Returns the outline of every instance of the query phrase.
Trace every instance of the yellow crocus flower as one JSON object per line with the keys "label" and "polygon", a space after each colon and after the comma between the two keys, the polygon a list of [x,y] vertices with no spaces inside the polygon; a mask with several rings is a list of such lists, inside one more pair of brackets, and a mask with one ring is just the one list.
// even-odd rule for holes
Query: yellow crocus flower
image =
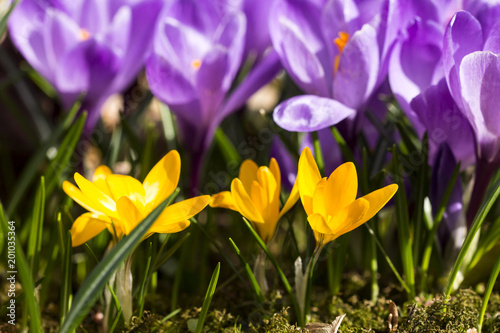
{"label": "yellow crocus flower", "polygon": [[241,165],[238,178],[233,179],[231,186],[231,191],[224,191],[212,196],[210,202],[210,207],[215,207],[231,209],[239,212],[252,223],[254,228],[265,243],[268,243],[275,233],[277,223],[282,216],[295,204],[299,197],[297,186],[294,187],[286,203],[280,211],[280,201],[281,179],[280,169],[276,160],[272,157],[269,167],[265,166],[258,167],[256,163],[251,160],[245,160]]}
{"label": "yellow crocus flower", "polygon": [[[71,232],[73,246],[81,245],[97,235],[106,228],[119,240],[122,236],[130,233],[149,213],[174,192],[179,181],[181,162],[178,152],[174,150],[165,155],[152,169],[146,177],[143,183],[130,176],[114,174],[107,166],[99,166],[95,171],[92,182],[86,179],[78,173],[75,173],[74,178],[78,187],[67,181],[63,181],[63,191],[81,206],[89,211],[78,217],[72,225]],[[198,213],[206,207],[210,199],[207,194],[182,201],[168,206],[157,219],[146,235],[147,237],[153,233],[172,233],[182,231],[190,224],[189,219]]]}
{"label": "yellow crocus flower", "polygon": [[318,249],[334,239],[358,227],[373,217],[392,197],[396,192],[398,188],[397,184],[392,184],[370,193],[360,198],[356,199],[358,187],[356,168],[352,162],[344,163],[331,173],[330,177],[321,177],[318,167],[310,150],[306,146],[301,155],[299,161],[297,181],[301,200],[308,217],[308,221],[314,232]]}

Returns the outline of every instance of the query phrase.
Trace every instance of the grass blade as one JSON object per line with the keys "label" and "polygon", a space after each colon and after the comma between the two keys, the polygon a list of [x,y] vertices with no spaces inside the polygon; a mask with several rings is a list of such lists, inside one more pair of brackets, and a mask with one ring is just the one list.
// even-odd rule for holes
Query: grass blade
{"label": "grass blade", "polygon": [[239,249],[232,239],[230,237],[229,240],[235,252],[244,268],[244,269],[248,276],[251,285],[259,302],[263,302],[264,298],[260,287],[248,263],[243,257]]}
{"label": "grass blade", "polygon": [[16,0],[10,7],[3,17],[1,17],[0,22],[0,38],[5,33],[7,26],[7,22],[10,15],[19,2],[21,0]]}
{"label": "grass blade", "polygon": [[83,320],[114,272],[119,266],[130,254],[159,216],[164,209],[177,195],[179,191],[178,188],[174,193],[150,213],[129,235],[124,237],[94,269],[80,287],[75,297],[71,308],[60,330],[61,333],[69,333],[76,329]]}
{"label": "grass blade", "polygon": [[38,267],[38,256],[41,250],[42,236],[44,216],[45,202],[45,183],[43,175],[41,178],[39,187],[36,194],[35,199],[33,211],[33,216],[30,233],[27,253],[27,257],[33,277],[36,278]]}
{"label": "grass blade", "polygon": [[412,249],[412,243],[410,237],[410,229],[409,222],[408,207],[403,177],[398,159],[399,155],[395,144],[392,149],[393,157],[393,165],[395,172],[395,177],[394,181],[398,184],[400,190],[395,193],[395,201],[397,220],[398,238],[404,272],[410,292],[408,296],[411,301],[415,296],[415,282]]}
{"label": "grass blade", "polygon": [[236,163],[238,166],[241,162],[241,158],[237,150],[222,129],[218,128],[215,133],[215,141],[224,157],[226,163]]}
{"label": "grass blade", "polygon": [[68,231],[64,250],[62,254],[62,280],[60,300],[60,324],[63,324],[67,314],[71,305],[70,303],[72,298],[72,257],[73,253],[72,248],[72,241],[70,231]]}
{"label": "grass blade", "polygon": [[483,320],[492,291],[498,276],[500,272],[500,256],[498,256],[496,260],[493,268],[484,294],[483,301],[478,321],[478,333],[481,333],[482,329]]}
{"label": "grass blade", "polygon": [[[33,279],[30,271],[29,266],[17,236],[15,240],[16,268],[24,291],[31,291],[25,293],[25,297],[29,315],[30,317],[30,332],[41,332],[41,313],[35,296]],[[9,230],[13,231],[16,229],[9,228],[8,222],[4,214],[3,207],[0,203],[0,222],[5,236],[8,235]]]}
{"label": "grass blade", "polygon": [[219,276],[220,270],[220,261],[216,267],[209,284],[202,307],[200,315],[198,319],[195,333],[202,333],[203,325],[215,291],[217,284]]}
{"label": "grass blade", "polygon": [[480,229],[488,213],[496,200],[500,194],[500,178],[498,178],[494,184],[490,189],[484,199],[479,210],[474,219],[470,230],[469,231],[463,244],[453,268],[450,274],[445,292],[446,297],[450,295],[453,289],[456,278],[463,262],[475,236]]}

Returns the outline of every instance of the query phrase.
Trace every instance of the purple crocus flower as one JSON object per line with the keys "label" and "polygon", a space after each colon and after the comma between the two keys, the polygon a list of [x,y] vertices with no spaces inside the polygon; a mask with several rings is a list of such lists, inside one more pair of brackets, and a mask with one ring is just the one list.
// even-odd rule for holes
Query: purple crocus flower
{"label": "purple crocus flower", "polygon": [[87,131],[92,130],[99,118],[101,106],[110,95],[124,90],[134,79],[143,65],[146,53],[150,49],[155,23],[163,4],[160,0],[146,0],[142,1],[126,0],[24,0],[17,6],[9,20],[10,35],[14,43],[29,63],[51,83],[58,91],[65,107],[72,105],[81,93],[85,93],[82,109],[88,110],[89,114],[86,126]]}
{"label": "purple crocus flower", "polygon": [[309,132],[319,130],[336,124],[344,119],[355,115],[356,111],[363,110],[375,90],[385,76],[386,68],[385,60],[388,53],[388,44],[385,39],[386,27],[386,16],[379,13],[385,13],[389,2],[383,1],[343,1],[339,0],[319,1],[279,0],[273,6],[271,10],[270,26],[271,38],[284,66],[293,80],[307,95],[297,96],[285,101],[276,107],[273,118],[279,126],[291,131]]}
{"label": "purple crocus flower", "polygon": [[[182,140],[192,157],[192,189],[198,185],[201,165],[205,150],[211,142],[214,132],[224,117],[243,106],[247,99],[262,86],[274,78],[281,69],[278,56],[272,51],[264,56],[229,96],[228,92],[238,71],[245,60],[246,54],[255,50],[257,56],[263,52],[266,32],[261,33],[256,41],[251,40],[258,34],[249,32],[247,17],[242,9],[243,1],[237,5],[220,2],[190,0],[186,1],[174,0],[167,7],[158,25],[154,43],[154,51],[147,62],[146,71],[151,90],[161,100],[166,103],[175,114],[181,131]],[[250,15],[251,9],[245,8],[250,18],[255,19],[255,14]],[[267,26],[251,28],[254,29],[267,29]]]}
{"label": "purple crocus flower", "polygon": [[411,108],[418,117],[419,121],[427,132],[429,145],[429,160],[431,163],[436,160],[436,156],[441,145],[446,144],[453,154],[456,161],[460,161],[462,170],[475,163],[475,151],[474,136],[471,125],[468,120],[458,107],[450,94],[448,87],[444,78],[435,85],[430,86],[422,93],[413,99],[410,104]]}
{"label": "purple crocus flower", "polygon": [[473,2],[476,18],[470,12],[462,11],[455,14],[449,24],[445,33],[443,53],[443,61],[446,80],[454,100],[472,125],[475,137],[477,162],[475,182],[471,201],[467,215],[467,220],[470,225],[482,201],[484,194],[492,175],[500,165],[500,114],[497,109],[500,104],[500,23],[498,19],[500,11],[500,3],[495,6],[486,4],[480,6],[478,2]]}

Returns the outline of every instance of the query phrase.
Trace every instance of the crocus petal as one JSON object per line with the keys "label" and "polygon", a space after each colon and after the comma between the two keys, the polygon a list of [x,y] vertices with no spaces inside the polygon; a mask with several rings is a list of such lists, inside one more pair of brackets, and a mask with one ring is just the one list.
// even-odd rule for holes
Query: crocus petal
{"label": "crocus petal", "polygon": [[172,150],[167,154],[153,167],[144,180],[143,185],[145,191],[146,197],[145,203],[149,209],[152,209],[165,200],[169,196],[171,195],[177,186],[180,175],[181,161],[178,151]]}
{"label": "crocus petal", "polygon": [[355,229],[367,221],[368,219],[365,218],[370,209],[370,203],[363,198],[359,198],[347,206],[343,208],[340,212],[332,217],[329,223],[334,232],[337,237]]}
{"label": "crocus petal", "polygon": [[436,85],[430,86],[421,94],[413,99],[410,105],[427,131],[429,146],[429,160],[434,162],[437,151],[440,145],[446,142],[453,152],[457,160],[460,160],[462,169],[464,169],[475,162],[475,144],[473,131],[468,119],[458,107],[450,93],[448,87],[444,78]]}
{"label": "crocus petal", "polygon": [[71,229],[72,246],[75,247],[80,245],[95,237],[96,236],[110,225],[111,223],[105,215],[89,213],[85,213],[78,217],[74,222]]}
{"label": "crocus petal", "polygon": [[257,223],[263,223],[265,222],[262,217],[260,213],[255,206],[244,187],[242,182],[237,178],[232,181],[231,186],[231,192],[238,208],[238,209],[242,215],[252,222]]}
{"label": "crocus petal", "polygon": [[445,36],[443,42],[443,63],[445,71],[446,79],[452,95],[459,107],[462,108],[462,103],[460,87],[459,69],[462,60],[464,56],[472,52],[482,49],[483,43],[483,35],[481,26],[477,19],[469,13],[461,10],[454,15],[445,31]]}
{"label": "crocus petal", "polygon": [[71,183],[67,181],[64,181],[62,185],[63,191],[76,202],[81,206],[91,212],[102,215],[103,213],[92,206],[93,202],[87,198],[87,197],[79,188],[75,186]]}
{"label": "crocus petal", "polygon": [[150,228],[149,232],[152,233],[161,233],[168,234],[180,232],[187,228],[190,224],[190,220],[183,220],[185,221],[181,221],[173,223],[168,224],[154,225]]}
{"label": "crocus petal", "polygon": [[475,131],[479,148],[478,157],[491,161],[496,158],[500,149],[500,114],[497,109],[500,104],[499,81],[500,83],[500,55],[485,51],[480,52],[474,52],[464,57],[460,69],[460,79],[462,86],[461,92],[463,99],[465,112]]}
{"label": "crocus petal", "polygon": [[322,234],[333,234],[333,232],[327,222],[321,214],[312,214],[307,217],[307,218],[312,230]]}
{"label": "crocus petal", "polygon": [[265,188],[257,181],[253,181],[251,187],[251,191],[249,194],[250,198],[256,209],[260,212],[263,219],[266,223],[271,220],[270,216],[268,213],[267,208],[269,204],[268,194]]}
{"label": "crocus petal", "polygon": [[273,175],[268,167],[260,167],[257,172],[257,178],[259,183],[265,191],[267,199],[266,202],[266,211],[265,215],[269,218],[265,218],[263,215],[265,221],[278,221],[279,211],[279,203],[280,187]]}
{"label": "crocus petal", "polygon": [[171,64],[169,60],[165,59],[163,55],[155,53],[148,58],[146,65],[146,73],[150,87],[153,93],[168,104],[172,104],[174,105],[188,103],[196,99],[197,95],[192,82],[190,82],[180,70]]}
{"label": "crocus petal", "polygon": [[98,180],[104,180],[106,176],[113,174],[113,173],[109,167],[105,165],[99,165],[94,172],[92,180],[92,182],[96,182]]}
{"label": "crocus petal", "polygon": [[78,173],[75,173],[74,178],[76,183],[87,199],[85,203],[89,206],[102,213],[108,216],[114,217],[118,217],[116,211],[116,206],[115,201],[107,195],[94,184],[86,179]]}
{"label": "crocus petal", "polygon": [[200,212],[208,205],[211,197],[207,195],[203,195],[184,200],[166,207],[157,220],[154,224],[150,231],[157,232],[156,230],[163,230],[161,229],[170,225],[188,220]]}
{"label": "crocus petal", "polygon": [[278,163],[275,158],[271,158],[269,168],[274,178],[276,183],[281,187],[281,176],[280,169]]}
{"label": "crocus petal", "polygon": [[141,221],[145,218],[145,215],[139,210],[131,199],[125,196],[121,196],[116,203],[118,213],[120,218],[121,226],[125,234],[128,235],[137,225]]}
{"label": "crocus petal", "polygon": [[312,200],[316,186],[321,179],[321,174],[309,148],[307,146],[303,151],[300,157],[299,162],[298,173],[297,177],[298,187],[300,195],[301,200],[307,215],[313,214],[313,204]]}
{"label": "crocus petal", "polygon": [[372,218],[380,209],[386,205],[388,201],[392,198],[398,189],[398,184],[392,184],[372,192],[362,197],[364,199],[369,203],[369,207],[363,217],[363,222],[365,222]]}
{"label": "crocus petal", "polygon": [[243,185],[247,193],[251,193],[251,188],[253,181],[257,180],[257,176],[258,166],[254,161],[247,159],[241,165],[238,178],[239,178]]}
{"label": "crocus petal", "polygon": [[356,111],[333,99],[309,95],[304,95],[291,98],[281,103],[275,108],[273,116],[276,123],[281,127],[290,131],[303,132],[310,132],[319,130],[336,124],[355,113]]}
{"label": "crocus petal", "polygon": [[333,216],[356,199],[358,184],[356,169],[352,162],[348,162],[341,165],[332,172],[325,185],[325,198],[326,210],[328,210],[328,214]]}
{"label": "crocus petal", "polygon": [[144,188],[141,183],[136,179],[130,176],[122,175],[108,175],[105,180],[112,195],[115,201],[124,196],[128,197],[137,207],[140,211],[144,211],[144,207],[146,194]]}
{"label": "crocus petal", "polygon": [[238,209],[232,195],[230,191],[224,191],[219,193],[218,193],[211,196],[211,199],[209,203],[210,207],[217,208],[224,208],[233,210],[238,211]]}
{"label": "crocus petal", "polygon": [[325,192],[326,178],[324,178],[320,180],[320,181],[316,186],[313,196],[312,200],[313,210],[314,214],[319,214],[323,216],[327,216],[327,207],[328,203],[326,200]]}
{"label": "crocus petal", "polygon": [[298,183],[296,182],[293,187],[289,196],[284,206],[283,206],[278,218],[280,219],[287,212],[293,207],[300,197]]}
{"label": "crocus petal", "polygon": [[333,87],[333,97],[337,100],[345,105],[354,109],[360,108],[368,99],[372,93],[378,80],[380,58],[376,31],[371,25],[365,24],[362,29],[355,32],[344,48],[340,57],[338,70],[334,76]]}

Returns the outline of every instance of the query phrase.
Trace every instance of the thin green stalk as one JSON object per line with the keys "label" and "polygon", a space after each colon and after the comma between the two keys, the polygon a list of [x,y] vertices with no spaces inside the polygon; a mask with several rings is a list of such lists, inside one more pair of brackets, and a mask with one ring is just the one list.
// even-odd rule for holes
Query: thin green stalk
{"label": "thin green stalk", "polygon": [[204,322],[214,294],[216,289],[220,271],[220,261],[216,267],[212,275],[205,297],[200,315],[197,322],[195,333],[201,333],[203,328]]}
{"label": "thin green stalk", "polygon": [[331,126],[330,129],[334,138],[339,146],[340,148],[345,161],[349,161],[354,163],[355,164],[357,169],[359,169],[357,165],[356,158],[355,160],[354,155],[351,149],[347,144],[345,140],[339,131],[335,126]]}
{"label": "thin green stalk", "polygon": [[258,244],[264,251],[271,262],[275,268],[289,296],[293,306],[297,315],[298,321],[299,326],[304,327],[305,323],[304,323],[298,303],[292,288],[287,279],[284,273],[276,260],[269,251],[267,247],[260,237],[253,228],[250,223],[247,219],[243,217],[243,219],[252,236],[254,237]]}
{"label": "thin green stalk", "polygon": [[497,256],[494,267],[493,267],[487,286],[483,299],[482,305],[478,321],[478,333],[481,333],[484,317],[490,297],[494,286],[498,276],[500,272],[500,256]]}
{"label": "thin green stalk", "polygon": [[215,133],[215,141],[224,157],[225,163],[232,163],[241,164],[241,157],[237,150],[222,129],[218,128]]}
{"label": "thin green stalk", "polygon": [[251,285],[254,291],[256,297],[259,302],[263,302],[264,300],[261,289],[248,263],[241,254],[240,250],[231,238],[229,238],[229,240],[245,271],[249,279]]}
{"label": "thin green stalk", "polygon": [[453,268],[450,274],[445,292],[445,296],[450,296],[454,286],[455,280],[470,247],[475,236],[480,229],[488,213],[496,200],[500,194],[500,178],[498,178],[492,187],[491,187],[482,203],[480,208],[474,219],[470,230],[466,237]]}
{"label": "thin green stalk", "polygon": [[365,223],[364,225],[368,230],[370,234],[374,240],[380,251],[386,260],[387,263],[402,286],[409,295],[411,291],[409,287],[403,279],[399,273],[389,257],[385,251],[382,245],[375,234],[373,230],[369,225]]}
{"label": "thin green stalk", "polygon": [[306,272],[307,276],[307,282],[305,298],[304,303],[304,308],[302,321],[307,324],[310,313],[310,305],[312,288],[313,274],[314,269],[317,262],[320,254],[323,248],[323,246],[317,248],[314,252],[313,257],[309,260],[308,267]]}
{"label": "thin green stalk", "polygon": [[72,244],[70,231],[68,231],[66,239],[65,249],[61,258],[62,260],[62,281],[60,299],[60,325],[62,325],[65,319],[70,307],[70,303],[72,298],[72,260],[71,262],[73,252],[72,251]]}
{"label": "thin green stalk", "polygon": [[405,185],[403,179],[403,173],[399,163],[399,155],[395,144],[392,149],[393,157],[393,164],[396,176],[394,180],[398,185],[400,190],[395,195],[395,202],[397,218],[398,238],[403,268],[409,288],[410,288],[409,299],[414,299],[415,295],[415,282],[412,249],[412,244],[410,236],[410,231],[408,211],[408,207],[405,189]]}
{"label": "thin green stalk", "polygon": [[143,281],[142,281],[138,297],[138,317],[142,319],[142,315],[144,306],[145,299],[146,283],[148,279],[149,272],[151,263],[152,249],[152,244],[150,241],[150,243],[147,260]]}
{"label": "thin green stalk", "polygon": [[340,291],[341,278],[343,271],[348,248],[351,236],[350,232],[341,236],[336,239],[334,244],[339,246],[336,250],[336,254],[333,258],[332,270],[333,270],[332,280],[329,283],[332,295],[337,295]]}

